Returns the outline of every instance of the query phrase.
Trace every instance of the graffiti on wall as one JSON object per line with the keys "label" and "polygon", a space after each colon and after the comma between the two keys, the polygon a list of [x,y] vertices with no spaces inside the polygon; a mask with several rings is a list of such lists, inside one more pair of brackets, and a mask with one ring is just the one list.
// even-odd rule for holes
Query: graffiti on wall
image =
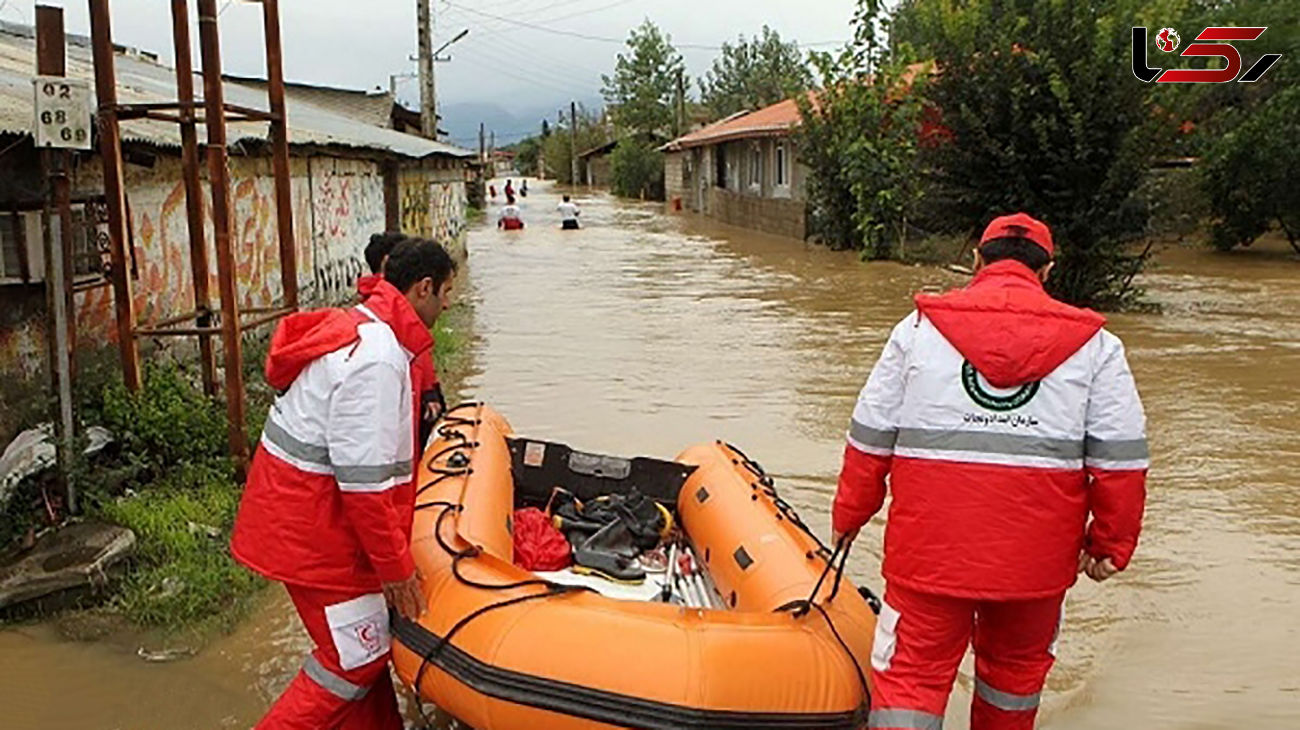
{"label": "graffiti on wall", "polygon": [[402,231],[408,234],[430,238],[441,243],[446,244],[458,239],[465,227],[466,189],[464,181],[431,181],[422,173],[416,171],[403,174],[401,181],[401,209]]}
{"label": "graffiti on wall", "polygon": [[312,296],[317,300],[334,301],[352,294],[357,278],[368,271],[364,258],[364,250],[371,234],[384,231],[383,179],[375,165],[345,167],[339,164],[328,174],[313,174],[312,202],[314,225],[313,237],[316,254]]}
{"label": "graffiti on wall", "polygon": [[445,244],[459,238],[465,227],[466,197],[466,187],[464,181],[432,183],[430,187],[433,213],[433,235],[434,239]]}
{"label": "graffiti on wall", "polygon": [[429,198],[424,178],[417,173],[409,173],[402,176],[400,184],[400,198],[401,230],[409,235],[427,237],[431,235]]}
{"label": "graffiti on wall", "polygon": [[[184,182],[163,180],[128,187],[137,276],[132,281],[134,306],[141,325],[155,322],[194,309],[194,289]],[[240,307],[270,306],[282,298],[277,222],[273,178],[263,175],[240,176],[237,168],[232,183],[231,243]],[[79,332],[92,341],[116,342],[115,312],[112,287],[100,287],[78,295],[77,307]],[[311,244],[311,218],[306,180],[294,179],[291,187],[297,256],[300,284],[314,267]],[[210,303],[214,309],[219,307],[219,282],[208,187],[204,186],[204,233],[208,264]]]}

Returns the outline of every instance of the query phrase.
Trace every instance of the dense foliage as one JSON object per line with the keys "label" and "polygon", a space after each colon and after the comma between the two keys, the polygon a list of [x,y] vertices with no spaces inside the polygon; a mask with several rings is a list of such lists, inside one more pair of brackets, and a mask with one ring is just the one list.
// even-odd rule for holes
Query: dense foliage
{"label": "dense foliage", "polygon": [[645,135],[659,135],[668,133],[673,129],[679,76],[684,80],[684,59],[671,43],[671,38],[648,19],[630,32],[627,42],[628,53],[617,53],[614,74],[601,76],[604,83],[602,92],[617,126],[625,133]]}
{"label": "dense foliage", "polygon": [[1249,245],[1274,224],[1278,225],[1296,251],[1300,254],[1300,182],[1296,172],[1300,165],[1300,87],[1292,87],[1273,96],[1252,115],[1219,139],[1207,154],[1202,172],[1203,186],[1212,210],[1211,241],[1217,248],[1227,250],[1239,245]]}
{"label": "dense foliage", "polygon": [[881,17],[875,4],[865,2],[856,20],[856,39],[840,54],[813,54],[813,62],[827,83],[816,94],[799,99],[802,119],[795,146],[809,171],[805,181],[809,228],[812,235],[831,247],[861,249],[870,258],[887,258],[906,233],[907,219],[920,194],[915,169],[919,127],[924,107],[918,94],[905,93],[910,84],[925,82],[923,78],[915,81],[904,63],[889,61],[876,41]]}
{"label": "dense foliage", "polygon": [[807,63],[795,42],[784,42],[776,31],[764,25],[760,34],[751,39],[741,35],[735,44],[723,43],[720,55],[714,60],[711,68],[698,82],[701,94],[701,100],[715,120],[737,112],[761,108],[791,97],[812,88],[813,79]]}
{"label": "dense foliage", "polygon": [[646,199],[663,199],[664,158],[653,143],[629,135],[619,140],[611,153],[610,160],[611,188],[616,195]]}

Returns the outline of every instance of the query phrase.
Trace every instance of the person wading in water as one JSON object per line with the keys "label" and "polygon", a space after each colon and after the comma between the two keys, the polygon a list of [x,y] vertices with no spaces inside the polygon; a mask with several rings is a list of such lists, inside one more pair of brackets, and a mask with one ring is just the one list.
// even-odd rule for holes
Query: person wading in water
{"label": "person wading in water", "polygon": [[941,725],[953,681],[968,644],[975,647],[975,684],[970,717],[972,730],[1026,730],[1033,727],[1045,678],[1053,663],[1064,595],[1080,571],[1101,582],[1127,567],[1137,544],[1144,508],[1148,456],[1143,408],[1119,338],[1104,329],[1103,316],[1053,300],[1042,287],[1052,269],[1054,246],[1048,226],[1022,213],[992,220],[974,253],[976,274],[968,287],[942,295],[918,295],[916,310],[896,326],[860,395],[851,420],[833,512],[835,541],[850,541],[883,504],[887,486],[893,496],[886,525],[883,571],[887,586],[871,657],[872,706],[867,727],[879,729],[937,730]]}

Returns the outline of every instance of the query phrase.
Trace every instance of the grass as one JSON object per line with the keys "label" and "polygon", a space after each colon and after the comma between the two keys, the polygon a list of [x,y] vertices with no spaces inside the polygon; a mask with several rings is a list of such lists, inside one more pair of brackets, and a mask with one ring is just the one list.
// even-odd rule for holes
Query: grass
{"label": "grass", "polygon": [[[203,637],[230,628],[244,616],[266,581],[234,561],[227,545],[242,492],[227,454],[224,405],[203,395],[196,364],[159,357],[150,359],[140,393],[127,392],[114,368],[80,393],[78,411],[85,425],[105,425],[115,436],[111,454],[74,466],[73,477],[81,487],[86,516],[127,527],[136,534],[137,548],[105,606],[64,615],[75,623],[81,617],[97,625],[122,618],[135,627]],[[274,395],[261,374],[269,337],[246,338],[244,354],[247,395],[246,424],[250,442],[255,445]],[[457,303],[442,316],[435,327],[437,361],[441,375],[455,371],[465,346],[469,307]],[[39,513],[31,509],[40,488],[27,483],[23,497],[10,503],[19,514],[0,516],[0,540],[0,547],[28,524],[39,524]]]}
{"label": "grass", "polygon": [[242,490],[235,480],[230,464],[210,463],[183,465],[134,496],[125,496],[96,505],[97,516],[135,531],[138,546],[130,569],[111,605],[136,625],[202,633],[209,628],[230,626],[245,614],[249,600],[266,582],[235,562],[228,552],[228,539]]}

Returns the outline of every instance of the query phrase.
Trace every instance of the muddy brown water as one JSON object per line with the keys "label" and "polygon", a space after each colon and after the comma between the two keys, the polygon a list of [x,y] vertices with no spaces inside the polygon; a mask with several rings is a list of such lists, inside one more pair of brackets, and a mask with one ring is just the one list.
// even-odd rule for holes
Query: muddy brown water
{"label": "muddy brown water", "polygon": [[[507,233],[481,223],[469,234],[470,272],[458,295],[468,303],[470,335],[457,391],[497,406],[519,431],[607,453],[672,457],[692,442],[725,437],[762,462],[806,520],[825,534],[845,427],[856,395],[891,326],[908,311],[911,292],[960,285],[964,277],[942,270],[885,263],[860,266],[851,255],[681,217],[665,217],[655,205],[617,202],[604,195],[579,194],[584,231],[559,231],[555,190],[536,182],[521,203],[528,229]],[[1279,251],[1228,256],[1172,248],[1142,281],[1164,313],[1113,316],[1110,327],[1125,340],[1147,410],[1154,463],[1144,537],[1131,570],[1105,585],[1081,583],[1070,593],[1058,663],[1049,678],[1040,728],[1300,728],[1300,261]],[[193,658],[159,665],[140,660],[130,639],[80,643],[63,639],[50,624],[0,632],[0,726],[8,728],[230,728],[250,726],[296,670],[307,644],[281,591],[273,587],[249,621]],[[882,525],[877,518],[855,548],[851,568],[857,580],[877,588]],[[965,728],[971,680],[969,659],[958,680],[946,727]]]}

